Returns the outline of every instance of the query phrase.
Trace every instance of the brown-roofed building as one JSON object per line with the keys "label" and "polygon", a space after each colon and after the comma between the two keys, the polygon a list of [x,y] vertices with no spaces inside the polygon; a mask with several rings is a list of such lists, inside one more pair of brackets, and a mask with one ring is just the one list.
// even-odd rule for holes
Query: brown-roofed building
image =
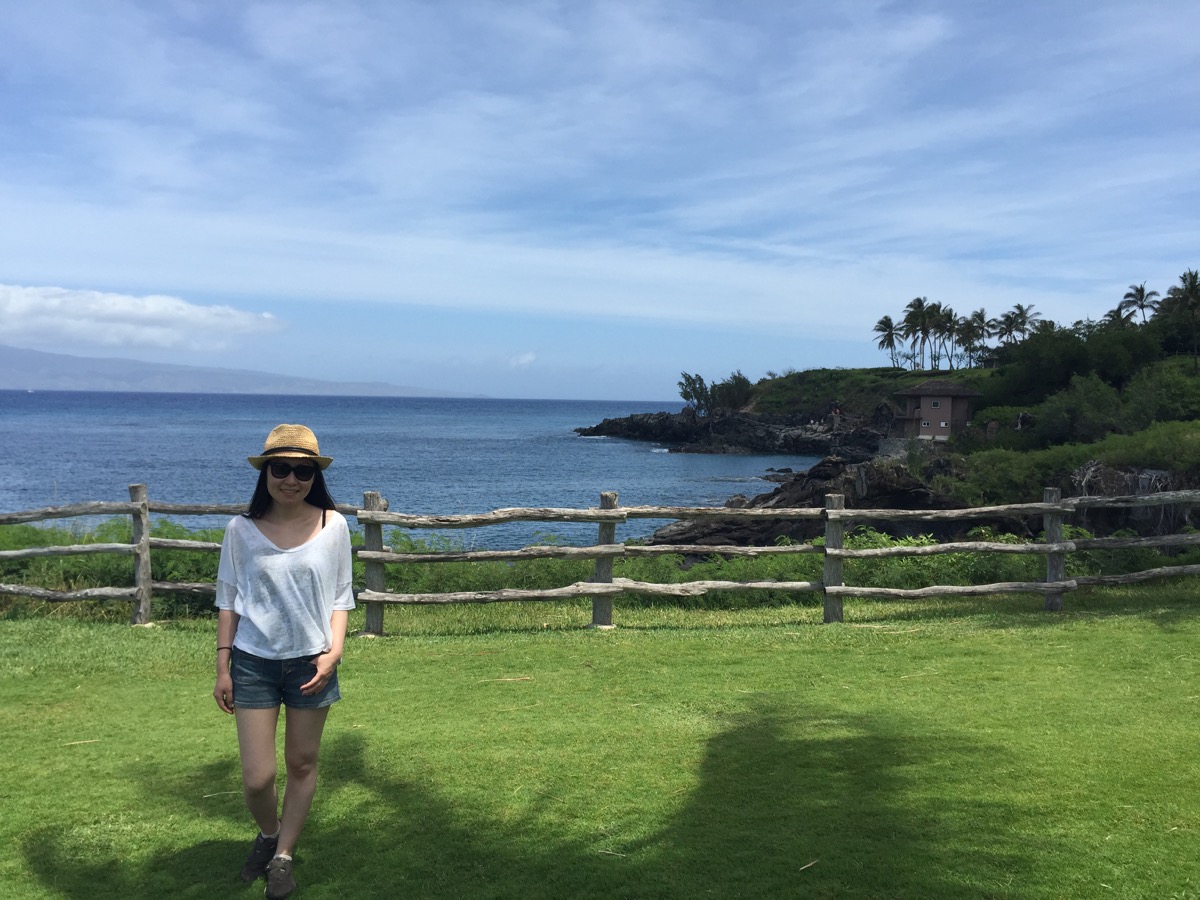
{"label": "brown-roofed building", "polygon": [[903,424],[904,436],[923,440],[946,441],[956,432],[965,426],[970,419],[972,399],[983,395],[954,382],[942,380],[930,380],[911,388],[896,392],[896,396],[905,398],[907,408],[894,422]]}

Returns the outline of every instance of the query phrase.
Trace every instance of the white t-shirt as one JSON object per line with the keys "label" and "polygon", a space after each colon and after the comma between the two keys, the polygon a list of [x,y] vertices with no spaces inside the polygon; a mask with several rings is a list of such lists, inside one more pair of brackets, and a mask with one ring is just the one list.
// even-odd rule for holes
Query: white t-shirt
{"label": "white t-shirt", "polygon": [[270,660],[316,655],[332,648],[331,614],[335,610],[349,610],[355,607],[352,589],[351,549],[348,525],[342,514],[328,510],[325,525],[316,536],[296,548],[281,549],[265,537],[252,520],[243,516],[234,517],[226,527],[221,549],[215,607],[234,611],[240,618],[233,642],[238,649]]}

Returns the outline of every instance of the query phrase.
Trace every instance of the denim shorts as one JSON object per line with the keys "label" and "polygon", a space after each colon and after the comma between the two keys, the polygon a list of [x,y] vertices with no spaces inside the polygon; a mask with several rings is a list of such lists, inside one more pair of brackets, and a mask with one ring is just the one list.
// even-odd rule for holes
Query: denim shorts
{"label": "denim shorts", "polygon": [[276,708],[282,704],[289,708],[321,708],[329,706],[341,699],[336,668],[323,689],[316,694],[308,695],[302,694],[300,688],[316,675],[315,656],[276,660],[262,658],[233,647],[230,670],[234,685],[233,696],[235,706],[250,709]]}

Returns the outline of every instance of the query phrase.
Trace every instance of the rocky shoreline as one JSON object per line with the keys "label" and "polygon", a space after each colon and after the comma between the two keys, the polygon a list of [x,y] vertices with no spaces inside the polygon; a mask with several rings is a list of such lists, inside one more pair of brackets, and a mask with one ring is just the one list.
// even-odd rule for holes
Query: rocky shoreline
{"label": "rocky shoreline", "polygon": [[835,455],[848,461],[859,462],[872,458],[878,453],[884,434],[875,428],[844,426],[835,421],[818,422],[808,417],[780,416],[740,413],[699,417],[690,408],[678,413],[642,413],[603,421],[595,426],[576,428],[575,432],[583,436],[603,436],[655,442],[666,445],[671,452],[816,456],[822,457]]}
{"label": "rocky shoreline", "polygon": [[[725,502],[726,507],[759,509],[824,508],[826,494],[842,494],[846,508],[922,510],[962,509],[965,505],[933,489],[928,482],[928,471],[949,468],[948,460],[935,460],[922,472],[914,474],[902,460],[881,458],[854,463],[836,456],[827,457],[804,473],[768,473],[768,479],[781,481],[773,490],[750,498],[738,495]],[[807,520],[698,520],[673,522],[656,531],[647,542],[653,545],[679,544],[749,546],[770,546],[782,537],[800,543],[824,535],[822,522]],[[1156,507],[1111,507],[1078,511],[1067,521],[1099,537],[1127,530],[1140,535],[1161,535],[1200,525],[1200,512],[1185,504]],[[1036,541],[1043,524],[1041,515],[1021,516],[1014,515],[941,522],[880,521],[871,524],[877,531],[896,537],[929,535],[939,542],[967,539],[969,530],[982,527]],[[1073,475],[1089,479],[1078,484],[1078,495],[1137,495],[1200,487],[1163,471],[1108,467],[1091,462]]]}
{"label": "rocky shoreline", "polygon": [[[698,418],[691,409],[678,413],[646,413],[602,421],[599,425],[574,429],[582,436],[606,436],[661,443],[674,452],[821,456],[821,461],[805,472],[775,470],[764,473],[764,480],[777,484],[773,490],[750,498],[737,494],[724,505],[736,508],[823,508],[826,494],[843,494],[847,508],[931,510],[960,508],[964,505],[930,487],[933,475],[953,475],[948,457],[926,457],[921,471],[913,473],[903,461],[880,454],[886,429],[842,425],[835,416],[819,422],[806,418],[737,413]],[[774,544],[779,538],[805,542],[823,534],[823,526],[811,520],[699,520],[675,522],[656,531],[647,543],[758,546]],[[1093,461],[1070,476],[1078,495],[1117,495],[1200,488],[1189,478],[1166,472],[1101,466]],[[1156,510],[1120,509],[1085,512],[1073,523],[1100,535],[1128,528],[1142,534],[1166,533],[1185,524],[1194,524],[1189,507],[1167,507]],[[1033,539],[1042,520],[1015,517],[952,523],[879,522],[876,530],[899,537],[928,533],[941,542],[962,537],[968,529],[983,525]]]}
{"label": "rocky shoreline", "polygon": [[[826,494],[842,494],[847,508],[896,509],[953,509],[962,505],[935,492],[896,460],[871,460],[855,463],[838,456],[828,456],[807,471],[786,476],[772,491],[749,498],[739,495],[725,502],[727,507],[762,509],[800,508],[824,508]],[[648,541],[652,545],[675,544],[769,546],[782,537],[799,543],[824,535],[824,526],[820,521],[804,520],[699,520],[674,522],[656,531]],[[962,529],[962,523],[896,522],[879,522],[876,530],[898,536],[933,533],[940,540],[950,539]],[[1012,530],[1022,530],[1019,522],[1004,522]]]}
{"label": "rocky shoreline", "polygon": [[[726,506],[742,508],[786,508],[823,507],[826,493],[844,494],[849,507],[912,509],[953,508],[956,504],[938,495],[896,461],[876,459],[885,437],[884,429],[849,425],[844,418],[829,415],[819,422],[808,416],[778,416],[737,412],[701,417],[689,408],[677,413],[644,413],[604,420],[599,425],[574,429],[581,436],[606,436],[664,444],[670,452],[815,456],[822,460],[806,472],[774,469],[763,474],[764,480],[778,485],[772,491],[750,498],[738,494],[726,502]],[[823,534],[821,525],[809,520],[723,521],[679,521],[656,531],[649,544],[768,545],[782,537],[803,542]],[[903,527],[887,529],[896,534],[910,533]],[[929,532],[929,523],[922,524],[922,531]]]}

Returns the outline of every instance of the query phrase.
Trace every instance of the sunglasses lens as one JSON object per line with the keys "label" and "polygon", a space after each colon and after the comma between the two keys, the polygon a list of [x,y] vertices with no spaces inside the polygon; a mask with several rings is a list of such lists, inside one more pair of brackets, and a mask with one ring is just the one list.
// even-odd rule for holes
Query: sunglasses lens
{"label": "sunglasses lens", "polygon": [[302,482],[306,482],[312,479],[315,473],[315,467],[308,465],[292,466],[291,464],[280,462],[273,462],[269,464],[270,473],[274,477],[281,480],[294,473],[297,480]]}

